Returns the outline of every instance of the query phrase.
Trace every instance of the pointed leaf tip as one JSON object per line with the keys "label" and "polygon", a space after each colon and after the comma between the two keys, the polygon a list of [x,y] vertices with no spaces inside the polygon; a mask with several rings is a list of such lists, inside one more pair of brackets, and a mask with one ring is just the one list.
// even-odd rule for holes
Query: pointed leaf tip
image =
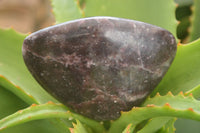
{"label": "pointed leaf tip", "polygon": [[50,101],[48,101],[47,104],[56,104],[54,102]]}
{"label": "pointed leaf tip", "polygon": [[189,111],[194,112],[193,108],[188,108]]}
{"label": "pointed leaf tip", "polygon": [[194,99],[194,97],[192,93],[186,93],[188,92],[184,93],[184,96],[188,96],[190,98]]}
{"label": "pointed leaf tip", "polygon": [[184,94],[183,91],[180,91],[178,95],[183,96],[184,98]]}
{"label": "pointed leaf tip", "polygon": [[165,103],[165,105],[163,106],[171,108],[170,104],[169,103]]}
{"label": "pointed leaf tip", "polygon": [[21,114],[23,111],[24,110],[19,110],[17,111]]}
{"label": "pointed leaf tip", "polygon": [[145,107],[155,107],[155,105],[153,104],[149,104]]}
{"label": "pointed leaf tip", "polygon": [[174,96],[170,90],[167,94],[169,96]]}
{"label": "pointed leaf tip", "polygon": [[37,106],[37,104],[32,104],[31,107]]}
{"label": "pointed leaf tip", "polygon": [[134,127],[132,123],[128,124],[128,125],[124,130],[122,133],[132,133],[134,131],[135,127],[135,125]]}
{"label": "pointed leaf tip", "polygon": [[177,44],[177,46],[179,46],[184,45],[179,41]]}
{"label": "pointed leaf tip", "polygon": [[158,93],[157,91],[156,96],[161,96],[159,92]]}

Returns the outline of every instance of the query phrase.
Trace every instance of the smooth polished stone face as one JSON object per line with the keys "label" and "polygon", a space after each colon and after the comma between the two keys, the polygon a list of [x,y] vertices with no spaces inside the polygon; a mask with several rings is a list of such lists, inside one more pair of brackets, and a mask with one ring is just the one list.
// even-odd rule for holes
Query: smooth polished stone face
{"label": "smooth polished stone face", "polygon": [[37,81],[51,94],[75,112],[96,120],[106,120],[117,119],[120,115],[120,111],[129,111],[133,106],[137,106],[141,104],[152,90],[157,86],[168,69],[176,53],[176,41],[172,34],[161,28],[141,22],[119,18],[107,17],[91,17],[68,22],[47,28],[34,33],[29,36],[24,40],[23,49],[23,57],[28,68]]}

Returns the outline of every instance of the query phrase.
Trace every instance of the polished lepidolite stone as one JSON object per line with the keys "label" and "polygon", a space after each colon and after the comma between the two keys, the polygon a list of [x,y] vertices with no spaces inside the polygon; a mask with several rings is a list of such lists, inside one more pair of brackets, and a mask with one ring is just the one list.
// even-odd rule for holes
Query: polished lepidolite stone
{"label": "polished lepidolite stone", "polygon": [[120,115],[120,111],[128,111],[134,106],[140,105],[148,95],[158,84],[168,69],[176,53],[176,43],[175,39],[171,33],[161,28],[148,24],[142,22],[118,18],[108,17],[92,17],[71,21],[57,25],[41,30],[30,35],[24,40],[23,49],[23,57],[28,68],[37,81],[51,94],[64,104],[76,112],[93,119],[98,120],[106,120],[117,119]]}

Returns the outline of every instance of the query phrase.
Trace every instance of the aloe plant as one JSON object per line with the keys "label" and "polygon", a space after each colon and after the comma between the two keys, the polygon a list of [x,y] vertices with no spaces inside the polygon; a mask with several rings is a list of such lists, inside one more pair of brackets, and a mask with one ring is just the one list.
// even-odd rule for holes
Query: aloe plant
{"label": "aloe plant", "polygon": [[[28,71],[22,58],[22,53],[21,49],[23,41],[27,35],[18,33],[12,29],[4,30],[0,28],[0,132],[7,133],[19,132],[23,133],[27,132],[60,133],[126,133],[134,132],[143,133],[170,133],[175,132],[174,124],[177,118],[182,118],[200,121],[200,101],[197,100],[200,98],[200,59],[200,29],[198,24],[200,21],[200,17],[198,13],[200,8],[199,4],[200,0],[194,0],[193,9],[191,19],[191,25],[189,35],[189,41],[185,44],[178,43],[178,48],[176,56],[169,70],[163,79],[151,94],[140,107],[133,107],[129,112],[121,112],[121,117],[114,121],[99,122],[69,111],[68,108],[60,103],[43,89],[34,79]],[[80,18],[94,16],[111,16],[142,21],[159,26],[168,30],[175,36],[178,42],[179,40],[176,33],[178,24],[175,13],[177,6],[173,0],[139,0],[82,0],[52,0],[52,5],[54,13],[56,19],[56,23],[60,23]]]}

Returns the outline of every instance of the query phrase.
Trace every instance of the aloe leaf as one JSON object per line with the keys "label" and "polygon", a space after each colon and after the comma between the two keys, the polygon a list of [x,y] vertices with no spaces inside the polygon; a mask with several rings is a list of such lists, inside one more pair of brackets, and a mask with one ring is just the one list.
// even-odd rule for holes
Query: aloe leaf
{"label": "aloe leaf", "polygon": [[76,124],[73,123],[73,126],[75,127],[71,128],[70,127],[70,132],[73,133],[89,133],[87,131],[80,121],[76,120]]}
{"label": "aloe leaf", "polygon": [[[0,75],[2,75],[0,78],[1,86],[11,91],[20,97],[24,97],[26,99],[22,99],[24,100],[30,104],[33,102],[38,103],[44,103],[50,101],[57,101],[52,97],[45,91],[40,86],[35,80],[29,72],[26,67],[23,60],[22,55],[22,47],[23,41],[26,36],[18,33],[11,29],[5,30],[0,29]],[[21,92],[25,92],[22,95]]]}
{"label": "aloe leaf", "polygon": [[84,16],[82,11],[79,6],[78,0],[50,0],[52,1],[53,11],[56,19],[56,23],[61,23],[67,21],[76,19],[81,18]]}
{"label": "aloe leaf", "polygon": [[136,127],[132,125],[134,124],[129,124],[122,133],[132,133],[134,130],[135,128]]}
{"label": "aloe leaf", "polygon": [[175,130],[174,123],[176,122],[177,118],[171,118],[173,119],[169,120],[167,124],[166,123],[164,127],[163,127],[165,132],[168,133],[174,133],[176,129]]}
{"label": "aloe leaf", "polygon": [[[27,107],[28,105],[28,104],[24,102],[24,101],[20,99],[15,95],[9,91],[8,91],[5,89],[0,87],[0,119],[9,115],[17,111]],[[58,128],[51,124],[49,120],[40,120],[38,121],[33,121],[25,124],[21,124],[21,125],[6,129],[7,130],[0,131],[2,133],[27,133],[25,132],[33,133],[37,132],[48,133],[58,133]]]}
{"label": "aloe leaf", "polygon": [[200,0],[194,0],[193,13],[192,20],[191,18],[192,22],[191,25],[191,29],[190,33],[191,32],[189,37],[189,41],[193,41],[199,38],[200,36],[200,29],[199,25],[200,21]]}
{"label": "aloe leaf", "polygon": [[199,99],[200,97],[200,85],[197,86],[190,90],[186,92],[185,91],[185,95],[192,95],[197,99]]}
{"label": "aloe leaf", "polygon": [[176,120],[176,118],[173,118],[167,122],[163,127],[164,128],[162,128],[158,131],[155,133],[174,133],[176,129],[175,130],[174,124]]}
{"label": "aloe leaf", "polygon": [[1,87],[0,88],[0,119],[6,116],[15,112],[20,109],[22,109],[28,106],[25,102],[20,99],[12,93]]}
{"label": "aloe leaf", "polygon": [[171,117],[158,117],[150,119],[146,125],[140,130],[136,133],[148,133],[146,132],[150,133],[154,133],[158,131],[160,130],[158,129],[160,129],[172,119]]}
{"label": "aloe leaf", "polygon": [[168,30],[175,36],[176,36],[176,30],[177,22],[175,18],[175,13],[174,13],[176,8],[175,4],[173,0],[153,0],[149,1],[145,0],[123,0],[123,3],[122,0],[87,0],[85,3],[85,13],[86,17],[95,16],[111,16],[124,18],[142,21],[162,27]]}
{"label": "aloe leaf", "polygon": [[134,123],[132,124],[136,125],[144,120],[150,119],[150,118],[167,116],[168,117],[178,117],[196,120],[200,121],[200,101],[194,99],[191,95],[186,97],[182,94],[178,94],[177,96],[172,95],[172,93],[170,93],[165,96],[161,96],[157,94],[154,98],[149,98],[143,105],[143,107],[134,107],[131,111],[127,112],[122,112],[121,117],[117,120],[113,122],[109,131],[109,133],[120,132],[122,132],[126,127],[129,123]]}
{"label": "aloe leaf", "polygon": [[49,118],[61,118],[74,119],[78,119],[82,122],[87,124],[90,127],[96,132],[98,133],[102,133],[104,129],[102,125],[100,123],[93,120],[91,120],[80,115],[75,114],[70,112],[71,111],[67,111],[65,106],[61,104],[57,104],[50,102],[49,103],[38,105],[34,104],[27,108],[23,110],[21,110],[9,116],[4,118],[5,119],[0,120],[0,131],[6,128],[21,124],[29,121],[42,119]]}
{"label": "aloe leaf", "polygon": [[6,130],[0,131],[2,133],[38,133],[36,132],[41,133],[70,133],[66,131],[67,130],[61,132],[60,129],[57,128],[53,125],[52,124],[50,121],[51,120],[35,120],[37,121],[32,121],[27,123],[21,124],[20,125],[5,129]]}
{"label": "aloe leaf", "polygon": [[[166,94],[169,90],[170,91],[174,94],[178,94],[181,91],[186,92],[193,88],[194,88],[200,85],[200,79],[199,81],[200,75],[200,68],[199,70],[200,62],[199,58],[200,56],[200,39],[185,45],[178,45],[177,53],[175,58],[167,73],[162,80],[155,90],[153,91],[152,96],[156,94],[158,92],[162,95]],[[198,94],[194,94],[196,98],[197,97],[200,97],[199,92]]]}
{"label": "aloe leaf", "polygon": [[0,86],[4,87],[8,90],[12,92],[19,97],[28,103],[32,103],[37,102],[36,99],[35,99],[29,94],[21,89],[19,86],[15,85],[3,76],[1,74],[0,77]]}
{"label": "aloe leaf", "polygon": [[[26,36],[18,33],[11,29],[5,30],[0,29],[0,87],[2,87],[12,92],[20,98],[30,105],[30,104],[35,103],[45,103],[49,101],[53,101],[56,102],[58,101],[51,96],[45,91],[43,89],[30,74],[25,65],[22,56],[22,52],[21,48],[23,43],[23,41]],[[53,125],[57,125],[57,128],[65,130],[69,127],[63,122],[65,120],[63,120],[54,119],[50,121],[57,121],[53,123],[55,124]],[[59,123],[61,124],[56,124]]]}

